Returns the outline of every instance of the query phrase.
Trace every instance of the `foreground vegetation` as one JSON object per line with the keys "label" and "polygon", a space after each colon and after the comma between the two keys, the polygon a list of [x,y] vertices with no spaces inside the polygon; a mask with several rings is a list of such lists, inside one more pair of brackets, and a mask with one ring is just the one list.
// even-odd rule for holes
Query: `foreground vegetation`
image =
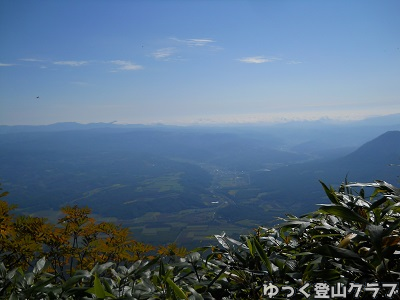
{"label": "foreground vegetation", "polygon": [[[279,287],[288,286],[294,288],[295,292],[291,299],[314,299],[315,295],[309,289],[310,297],[298,292],[306,283],[326,283],[331,286],[339,284],[399,283],[400,276],[400,189],[382,181],[366,184],[343,184],[337,191],[321,183],[331,203],[323,205],[316,211],[300,217],[289,215],[274,227],[260,227],[252,234],[241,236],[240,240],[235,240],[224,234],[216,235],[217,245],[195,249],[187,253],[173,245],[156,249],[131,239],[129,231],[117,225],[109,223],[98,223],[90,217],[90,210],[86,208],[68,207],[61,209],[64,214],[57,225],[48,224],[44,219],[12,215],[13,206],[4,201],[0,201],[0,299],[262,299],[267,282]],[[364,291],[359,294],[349,293],[346,299],[384,299],[389,291],[380,288],[377,295]],[[287,291],[280,290],[273,299],[287,299]],[[399,294],[394,293],[390,298],[400,299]]]}

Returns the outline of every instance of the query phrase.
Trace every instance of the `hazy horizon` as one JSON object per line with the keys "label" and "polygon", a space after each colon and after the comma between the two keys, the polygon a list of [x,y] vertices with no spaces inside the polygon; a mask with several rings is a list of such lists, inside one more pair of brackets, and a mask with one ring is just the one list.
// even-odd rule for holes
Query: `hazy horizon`
{"label": "hazy horizon", "polygon": [[280,125],[300,122],[301,123],[321,122],[328,124],[350,124],[370,120],[382,118],[383,119],[388,118],[397,117],[400,113],[393,113],[395,114],[371,115],[363,117],[359,116],[359,117],[348,118],[342,117],[334,118],[326,116],[318,118],[303,118],[295,117],[291,118],[278,116],[274,119],[263,119],[259,118],[249,119],[223,120],[219,119],[218,121],[209,119],[198,120],[191,122],[174,122],[170,123],[166,122],[165,123],[159,122],[137,123],[127,123],[115,121],[105,122],[101,121],[87,122],[82,122],[71,120],[59,121],[46,123],[30,124],[26,123],[10,124],[4,124],[0,123],[0,126],[49,126],[59,124],[73,124],[88,125],[92,124],[117,125],[127,125],[160,126],[180,126],[184,127],[199,126],[213,127],[226,126],[248,126],[267,125],[265,126],[274,125]]}
{"label": "hazy horizon", "polygon": [[93,123],[98,122],[116,122],[122,124],[164,124],[173,125],[277,122],[326,119],[341,120],[356,120],[369,117],[400,113],[400,42],[398,38],[400,26],[400,2],[396,1],[244,1],[112,1],[52,1],[30,2],[18,0],[0,2],[0,36],[2,43],[0,50],[0,125],[42,125],[63,122]]}

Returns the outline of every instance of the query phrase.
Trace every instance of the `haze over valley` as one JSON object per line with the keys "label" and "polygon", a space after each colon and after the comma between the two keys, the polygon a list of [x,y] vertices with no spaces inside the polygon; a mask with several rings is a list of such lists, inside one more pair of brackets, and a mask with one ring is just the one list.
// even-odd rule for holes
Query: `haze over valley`
{"label": "haze over valley", "polygon": [[378,179],[397,185],[399,177],[400,153],[400,117],[398,114],[352,122],[334,122],[327,120],[282,123],[212,126],[121,125],[109,123],[60,123],[44,126],[0,126],[0,178],[3,188],[9,192],[8,201],[19,205],[18,212],[46,217],[57,221],[59,208],[66,205],[89,206],[99,219],[115,221],[131,228],[136,239],[154,244],[161,244],[175,242],[189,247],[209,242],[207,237],[225,231],[233,236],[250,231],[260,225],[270,225],[287,213],[300,214],[315,210],[317,203],[328,203],[319,181],[337,187],[347,177],[348,181],[368,182]]}

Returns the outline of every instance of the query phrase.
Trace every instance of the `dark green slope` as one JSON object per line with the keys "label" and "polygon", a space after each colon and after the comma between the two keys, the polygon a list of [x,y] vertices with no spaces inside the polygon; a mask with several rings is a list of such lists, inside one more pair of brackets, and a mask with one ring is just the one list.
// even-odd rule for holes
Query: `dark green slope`
{"label": "dark green slope", "polygon": [[398,182],[400,173],[400,131],[389,131],[374,139],[366,143],[350,154],[343,157],[332,160],[316,161],[292,165],[267,172],[252,173],[253,185],[271,192],[271,197],[264,201],[276,201],[283,204],[287,207],[287,211],[295,213],[300,211],[305,212],[314,209],[315,204],[325,202],[325,196],[321,188],[319,180],[331,185],[338,186],[345,180],[346,176],[349,181],[368,182],[376,180],[384,180],[388,182]]}

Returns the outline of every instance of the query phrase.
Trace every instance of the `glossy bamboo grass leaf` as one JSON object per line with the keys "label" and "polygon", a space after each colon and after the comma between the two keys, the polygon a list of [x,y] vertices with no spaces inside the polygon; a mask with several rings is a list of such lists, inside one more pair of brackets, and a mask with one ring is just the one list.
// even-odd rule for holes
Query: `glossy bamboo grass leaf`
{"label": "glossy bamboo grass leaf", "polygon": [[222,278],[225,272],[228,268],[228,266],[224,266],[224,268],[223,266],[217,275],[216,275],[208,285],[208,289],[209,288],[219,279]]}
{"label": "glossy bamboo grass leaf", "polygon": [[310,225],[311,223],[309,219],[305,220],[300,219],[296,220],[291,220],[278,225],[279,228],[287,228],[287,227],[291,228],[295,226],[306,226],[306,227]]}
{"label": "glossy bamboo grass leaf", "polygon": [[248,247],[250,254],[250,255],[254,257],[254,253],[255,255],[253,244],[249,238],[246,238],[246,243]]}
{"label": "glossy bamboo grass leaf", "polygon": [[239,263],[246,264],[246,258],[237,251],[236,250],[233,254],[235,258],[236,258],[241,262]]}
{"label": "glossy bamboo grass leaf", "polygon": [[160,259],[159,271],[159,275],[161,276],[165,276],[166,273],[163,261],[161,260]]}
{"label": "glossy bamboo grass leaf", "polygon": [[315,234],[317,235],[312,235],[311,238],[314,239],[329,238],[333,238],[343,236],[340,234]]}
{"label": "glossy bamboo grass leaf", "polygon": [[154,265],[157,264],[160,259],[160,257],[158,256],[149,261],[144,262],[140,261],[137,261],[140,263],[137,265],[142,267],[138,268],[133,268],[129,270],[128,276],[135,274],[135,275],[139,276],[149,269]]}
{"label": "glossy bamboo grass leaf", "polygon": [[350,209],[346,207],[338,205],[324,205],[320,207],[319,211],[320,211],[327,214],[332,214],[336,216],[341,218],[346,221],[353,221],[358,222],[364,224],[369,224],[369,221],[361,216]]}
{"label": "glossy bamboo grass leaf", "polygon": [[107,297],[109,297],[115,299],[116,297],[105,290],[97,274],[98,273],[95,273],[94,286],[86,291],[88,293],[93,294],[97,297],[95,298],[104,299]]}
{"label": "glossy bamboo grass leaf", "polygon": [[173,289],[175,296],[179,299],[188,299],[188,297],[186,295],[179,286],[174,283],[171,279],[172,278],[166,278],[166,281],[171,288]]}
{"label": "glossy bamboo grass leaf", "polygon": [[347,259],[349,260],[347,261],[356,266],[360,269],[360,272],[373,272],[374,268],[372,265],[365,261],[356,253],[350,250],[336,247],[337,246],[327,245],[323,245],[316,248],[312,251],[313,253],[321,255],[324,257],[329,257],[335,259]]}
{"label": "glossy bamboo grass leaf", "polygon": [[0,262],[0,281],[1,279],[0,283],[5,281],[6,279],[7,274],[7,270],[3,262]]}
{"label": "glossy bamboo grass leaf", "polygon": [[382,258],[382,241],[384,234],[384,228],[380,225],[376,225],[370,224],[372,225],[368,225],[366,229],[368,231],[371,242],[374,247],[377,254],[380,259]]}
{"label": "glossy bamboo grass leaf", "polygon": [[77,283],[81,281],[84,279],[90,278],[90,274],[91,273],[87,272],[88,273],[87,275],[79,274],[75,274],[75,275],[71,277],[62,284],[62,289],[64,290],[68,290],[74,286]]}
{"label": "glossy bamboo grass leaf", "polygon": [[372,210],[379,207],[380,206],[386,202],[391,200],[390,199],[386,197],[384,197],[380,198],[380,199],[373,202],[370,207],[370,210]]}
{"label": "glossy bamboo grass leaf", "polygon": [[243,246],[243,242],[241,242],[229,237],[230,236],[224,236],[226,240],[231,242],[231,243],[236,245],[239,246]]}
{"label": "glossy bamboo grass leaf", "polygon": [[400,218],[396,218],[393,222],[391,222],[389,226],[386,228],[385,229],[385,236],[392,234],[392,232],[396,230],[400,230]]}
{"label": "glossy bamboo grass leaf", "polygon": [[110,284],[110,283],[114,283],[113,282],[110,278],[105,277],[107,278],[104,278],[103,283],[106,293],[113,295],[112,294],[112,288]]}
{"label": "glossy bamboo grass leaf", "polygon": [[19,298],[15,292],[13,292],[10,297],[9,300],[19,300]]}
{"label": "glossy bamboo grass leaf", "polygon": [[36,264],[33,270],[34,275],[35,274],[38,274],[42,272],[46,264],[46,260],[44,256],[43,258],[39,259]]}
{"label": "glossy bamboo grass leaf", "polygon": [[252,240],[256,249],[257,252],[264,263],[265,266],[271,278],[273,278],[273,273],[272,266],[267,254],[264,250],[263,248],[256,238],[253,238]]}
{"label": "glossy bamboo grass leaf", "polygon": [[340,242],[338,246],[340,248],[346,248],[352,239],[356,237],[357,235],[358,234],[351,233],[347,235],[340,241]]}
{"label": "glossy bamboo grass leaf", "polygon": [[200,253],[196,252],[191,252],[193,253],[189,253],[186,257],[186,258],[189,263],[194,263],[198,262],[201,258],[201,257]]}
{"label": "glossy bamboo grass leaf", "polygon": [[189,286],[188,285],[188,290],[190,291],[192,295],[191,295],[190,299],[199,300],[204,300],[204,298],[193,288]]}
{"label": "glossy bamboo grass leaf", "polygon": [[319,183],[320,182],[326,194],[330,200],[333,204],[339,204],[340,202],[336,194],[336,191],[331,187],[332,188],[328,188],[320,179]]}
{"label": "glossy bamboo grass leaf", "polygon": [[392,215],[400,212],[400,202],[390,205],[386,207],[381,210],[381,218],[382,218],[389,213]]}
{"label": "glossy bamboo grass leaf", "polygon": [[395,195],[400,196],[400,189],[384,181],[378,180],[376,180],[375,183],[376,188],[374,192],[371,196],[371,197],[375,197],[376,195],[380,193],[385,194],[391,194]]}
{"label": "glossy bamboo grass leaf", "polygon": [[[28,299],[31,299],[31,296],[43,294],[45,290],[44,287],[50,285],[48,284],[54,283],[54,277],[52,276],[49,278],[42,279],[34,283],[31,283],[32,286],[24,290],[24,293]],[[49,290],[46,291],[49,292]]]}
{"label": "glossy bamboo grass leaf", "polygon": [[330,245],[323,245],[318,247],[311,251],[314,253],[320,254],[324,256],[336,258],[345,258],[357,260],[361,260],[361,257],[356,253],[350,250],[345,249]]}
{"label": "glossy bamboo grass leaf", "polygon": [[221,235],[214,235],[217,240],[221,245],[224,249],[229,250],[230,247],[229,246],[226,241],[224,237],[225,237],[225,234]]}
{"label": "glossy bamboo grass leaf", "polygon": [[89,272],[92,274],[102,274],[105,270],[110,268],[110,267],[114,265],[114,263],[112,262],[106,262],[108,263],[100,264],[96,264],[92,270]]}

